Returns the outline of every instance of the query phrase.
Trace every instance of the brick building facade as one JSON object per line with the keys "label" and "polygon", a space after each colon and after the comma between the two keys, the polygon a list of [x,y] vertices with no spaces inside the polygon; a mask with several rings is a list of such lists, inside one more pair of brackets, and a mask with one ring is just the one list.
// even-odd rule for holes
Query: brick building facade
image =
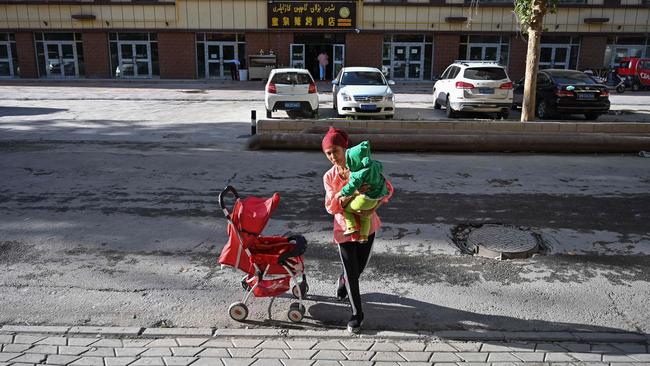
{"label": "brick building facade", "polygon": [[[250,56],[273,53],[276,66],[296,66],[314,70],[315,54],[324,51],[331,57],[328,78],[332,78],[341,66],[379,66],[395,80],[431,80],[456,59],[485,59],[497,61],[506,66],[512,79],[523,77],[527,45],[511,16],[511,4],[492,1],[479,7],[466,23],[458,20],[467,19],[467,6],[463,0],[438,0],[424,3],[414,0],[386,3],[382,0],[348,1],[354,18],[343,26],[324,29],[270,29],[268,14],[273,3],[265,0],[185,0],[113,1],[109,0],[59,1],[0,1],[0,11],[8,15],[0,21],[0,54],[9,53],[6,59],[0,58],[0,70],[8,70],[2,77],[31,78],[107,78],[222,79],[232,77],[230,63],[237,59],[242,69],[250,68]],[[622,56],[646,56],[650,49],[646,35],[649,27],[650,9],[640,0],[572,0],[570,4],[562,5],[557,14],[548,16],[542,46],[541,67],[599,69],[610,67]],[[327,4],[309,0],[303,4]]]}

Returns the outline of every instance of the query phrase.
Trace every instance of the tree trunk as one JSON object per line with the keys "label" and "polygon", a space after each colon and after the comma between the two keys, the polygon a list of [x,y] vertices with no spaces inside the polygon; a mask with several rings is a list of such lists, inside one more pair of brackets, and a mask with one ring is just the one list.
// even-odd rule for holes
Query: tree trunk
{"label": "tree trunk", "polygon": [[543,20],[546,10],[546,0],[533,0],[533,14],[528,31],[528,44],[526,62],[524,88],[524,93],[522,107],[521,121],[524,122],[534,120],[536,104],[536,82],[539,63],[541,39]]}

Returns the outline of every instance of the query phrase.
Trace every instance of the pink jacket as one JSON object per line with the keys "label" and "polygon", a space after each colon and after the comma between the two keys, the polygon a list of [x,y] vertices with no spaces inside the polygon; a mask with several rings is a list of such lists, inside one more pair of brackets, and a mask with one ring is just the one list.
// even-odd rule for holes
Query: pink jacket
{"label": "pink jacket", "polygon": [[[332,166],[323,176],[324,187],[326,192],[325,197],[325,207],[328,213],[334,215],[334,242],[338,244],[350,241],[357,241],[359,237],[357,232],[351,236],[344,236],[343,233],[345,230],[345,219],[343,214],[344,210],[339,201],[333,198],[349,181],[341,178],[337,171],[336,166]],[[372,216],[370,232],[372,234],[382,225],[378,215],[375,212]],[[389,192],[388,195],[381,199],[382,203],[386,203],[392,196],[394,189],[390,181],[386,178],[386,185]]]}

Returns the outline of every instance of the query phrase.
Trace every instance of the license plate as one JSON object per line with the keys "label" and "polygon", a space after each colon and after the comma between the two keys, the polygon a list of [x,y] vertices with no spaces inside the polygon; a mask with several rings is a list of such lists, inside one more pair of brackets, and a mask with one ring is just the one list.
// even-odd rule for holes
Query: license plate
{"label": "license plate", "polygon": [[298,102],[285,102],[284,104],[286,109],[296,109],[300,108],[300,103]]}
{"label": "license plate", "polygon": [[494,89],[490,88],[479,88],[478,90],[480,94],[494,94]]}
{"label": "license plate", "polygon": [[375,104],[364,104],[360,105],[361,110],[375,110],[377,108]]}
{"label": "license plate", "polygon": [[593,100],[595,97],[595,93],[576,93],[577,99],[584,100]]}

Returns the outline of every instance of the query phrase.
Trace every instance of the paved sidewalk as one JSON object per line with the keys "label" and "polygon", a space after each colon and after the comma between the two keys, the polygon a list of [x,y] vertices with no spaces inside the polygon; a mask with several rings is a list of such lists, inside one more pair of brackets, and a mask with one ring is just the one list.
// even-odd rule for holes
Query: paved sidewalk
{"label": "paved sidewalk", "polygon": [[[4,326],[0,331],[0,366],[29,364],[109,366],[128,365],[233,365],[275,366],[312,365],[374,366],[413,365],[503,366],[514,365],[551,365],[620,366],[627,365],[650,366],[650,357],[647,336],[624,333],[592,334],[592,339],[609,340],[585,342],[575,333],[528,333],[532,338],[550,341],[498,341],[494,340],[472,341],[395,333],[383,336],[373,335],[352,336],[338,331],[300,331],[273,329],[209,329],[65,327],[36,327]],[[493,332],[501,334],[494,339],[517,333]],[[488,339],[491,332],[483,332]]]}

